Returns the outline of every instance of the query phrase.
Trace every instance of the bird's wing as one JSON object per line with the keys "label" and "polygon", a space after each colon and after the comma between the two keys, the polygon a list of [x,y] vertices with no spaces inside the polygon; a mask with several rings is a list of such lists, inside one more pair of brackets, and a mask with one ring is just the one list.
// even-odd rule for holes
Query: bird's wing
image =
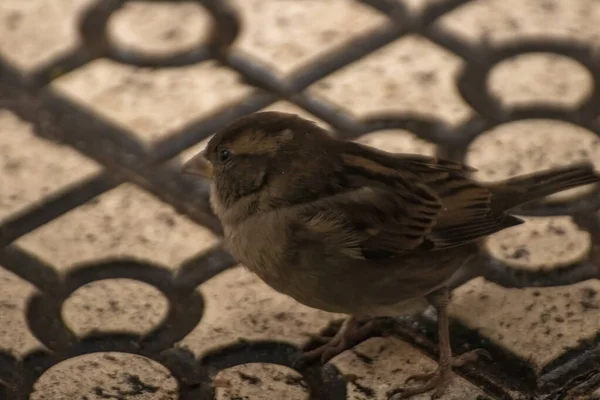
{"label": "bird's wing", "polygon": [[352,257],[371,259],[387,258],[422,250],[435,251],[463,245],[522,222],[519,218],[501,213],[495,213],[492,207],[493,193],[487,188],[470,179],[468,175],[472,169],[459,163],[427,157],[380,152],[368,147],[351,144],[341,156],[343,168],[339,171],[344,177],[346,190],[339,193],[302,206],[301,218],[305,235],[312,235],[312,240],[331,240]]}
{"label": "bird's wing", "polygon": [[309,241],[313,243],[322,243],[333,252],[342,253],[352,258],[375,259],[387,258],[408,252],[425,245],[441,210],[439,202],[433,197],[424,195],[420,197],[411,193],[402,194],[380,188],[364,187],[359,189],[328,197],[302,206],[297,215],[299,223],[293,233],[296,241]]}
{"label": "bird's wing", "polygon": [[459,246],[479,239],[509,227],[523,223],[522,219],[505,213],[505,207],[498,208],[495,194],[491,187],[480,183],[472,179],[469,175],[475,170],[463,164],[434,158],[420,156],[400,154],[381,158],[381,162],[388,162],[407,182],[418,182],[426,187],[437,196],[442,206],[442,211],[438,217],[429,238],[434,243],[433,250]]}

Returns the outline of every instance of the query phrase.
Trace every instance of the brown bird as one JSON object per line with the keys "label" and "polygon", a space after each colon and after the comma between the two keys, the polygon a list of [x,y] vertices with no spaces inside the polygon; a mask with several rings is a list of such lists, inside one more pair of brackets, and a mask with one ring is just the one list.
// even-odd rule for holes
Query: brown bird
{"label": "brown bird", "polygon": [[349,315],[339,331],[329,343],[309,353],[309,357],[320,356],[324,363],[361,337],[371,324],[360,324],[371,317],[416,314],[432,304],[438,312],[440,360],[438,369],[433,373],[413,377],[425,383],[401,391],[391,397],[398,399],[435,389],[434,397],[441,395],[450,382],[452,369],[476,358],[477,350],[453,358],[450,345],[447,307],[450,297],[447,283],[453,275],[477,250],[477,242],[488,235],[525,222],[507,212],[517,206],[563,190],[600,181],[592,166],[586,163],[517,177],[493,184],[477,182],[470,177],[474,169],[461,163],[417,155],[387,153],[359,143],[337,140],[314,123],[291,114],[263,112],[242,117],[215,135],[203,151],[184,164],[182,171],[211,179],[211,206],[223,225],[225,239],[233,255],[271,287],[310,307]]}

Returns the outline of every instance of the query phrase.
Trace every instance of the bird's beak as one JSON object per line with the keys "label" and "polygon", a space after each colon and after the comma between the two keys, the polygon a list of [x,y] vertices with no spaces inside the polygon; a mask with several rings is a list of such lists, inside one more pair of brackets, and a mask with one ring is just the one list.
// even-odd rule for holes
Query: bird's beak
{"label": "bird's beak", "polygon": [[200,153],[190,159],[182,165],[181,169],[181,173],[198,176],[208,179],[213,179],[213,169],[212,165],[206,158],[204,152],[200,152]]}

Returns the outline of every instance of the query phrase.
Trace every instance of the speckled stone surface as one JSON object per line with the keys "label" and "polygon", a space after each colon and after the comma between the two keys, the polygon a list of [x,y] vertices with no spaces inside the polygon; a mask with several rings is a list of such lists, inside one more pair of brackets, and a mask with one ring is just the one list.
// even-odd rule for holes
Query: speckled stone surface
{"label": "speckled stone surface", "polygon": [[154,287],[145,283],[129,279],[96,280],[79,288],[65,301],[62,311],[62,317],[68,327],[76,334],[81,337],[91,334],[106,333],[131,333],[141,335],[148,334],[160,324],[167,316],[169,305],[168,301],[161,292]]}
{"label": "speckled stone surface", "polygon": [[344,316],[325,312],[303,306],[287,296],[277,293],[244,268],[240,266],[224,272],[201,285],[199,289],[205,299],[203,322],[179,343],[198,356],[202,356],[209,352],[228,345],[235,344],[241,340],[250,341],[272,340],[294,344],[300,346],[308,343],[312,336],[317,335],[334,320],[344,318]]}
{"label": "speckled stone surface", "polygon": [[479,0],[466,3],[454,11],[444,16],[440,21],[440,25],[451,32],[473,42],[484,40],[494,43],[506,43],[511,40],[520,40],[536,38],[568,39],[597,44],[600,39],[600,27],[597,23],[600,12],[600,7],[596,0],[574,0],[567,2],[560,0],[533,0],[525,2],[518,0]]}
{"label": "speckled stone surface", "polygon": [[4,220],[22,213],[27,209],[44,201],[49,197],[67,189],[79,182],[92,177],[101,171],[100,165],[78,153],[69,147],[37,137],[33,131],[33,127],[9,111],[0,109],[0,125],[3,129],[0,133],[0,172],[2,179],[0,194],[0,223]]}
{"label": "speckled stone surface", "polygon": [[249,54],[258,61],[272,68],[280,75],[288,75],[324,55],[388,23],[385,16],[362,4],[351,0],[305,0],[301,2],[282,0],[235,0],[231,3],[240,11],[242,23],[246,23],[245,27],[233,49]]}
{"label": "speckled stone surface", "polygon": [[[600,169],[600,56],[600,2],[596,0],[222,0],[214,1],[0,0],[0,400],[321,400],[383,400],[411,374],[432,371],[437,365],[437,339],[434,314],[397,319],[388,335],[372,337],[323,366],[294,364],[304,345],[312,348],[333,331],[344,316],[308,308],[273,290],[231,258],[221,240],[222,231],[209,209],[207,181],[177,174],[178,165],[202,149],[215,130],[243,114],[265,109],[300,114],[341,137],[389,151],[449,157],[477,166],[476,178],[486,182],[586,160]],[[600,254],[600,188],[586,187],[559,194],[519,210],[527,222],[484,240],[472,272],[453,292],[451,333],[454,354],[482,346],[495,356],[461,368],[444,400],[585,400],[598,398]]]}
{"label": "speckled stone surface", "polygon": [[15,357],[23,357],[36,350],[43,348],[43,345],[30,333],[25,314],[30,297],[38,292],[35,287],[26,281],[18,277],[0,266],[0,292],[2,296],[0,300],[0,351],[5,352]]}
{"label": "speckled stone surface", "polygon": [[137,1],[127,3],[112,16],[107,26],[109,39],[121,52],[136,52],[148,56],[158,57],[191,52],[201,46],[207,41],[211,21],[211,17],[203,7],[192,2],[171,3],[165,2],[150,2]]}
{"label": "speckled stone surface", "polygon": [[567,267],[587,259],[592,246],[590,234],[576,226],[570,217],[526,217],[526,223],[506,230],[492,236],[486,240],[486,248],[492,257],[515,269],[533,271],[549,271]]}
{"label": "speckled stone surface", "polygon": [[[123,258],[155,263],[175,271],[183,262],[212,248],[218,243],[218,239],[206,229],[177,214],[174,209],[143,190],[131,184],[124,184],[77,208],[19,239],[16,244],[54,267],[61,273],[65,273],[83,264]],[[64,247],[62,243],[70,243]]]}
{"label": "speckled stone surface", "polygon": [[594,279],[563,287],[508,289],[480,278],[476,278],[455,291],[451,307],[451,315],[463,323],[530,364],[538,373],[553,360],[570,350],[586,344],[600,332],[600,322],[595,316],[600,305],[600,281]]}
{"label": "speckled stone surface", "polygon": [[[342,110],[358,118],[387,113],[414,113],[430,118],[434,118],[455,125],[462,123],[471,116],[472,112],[468,105],[459,96],[454,81],[461,67],[461,62],[459,58],[420,36],[412,35],[401,39],[373,53],[361,60],[342,69],[313,85],[310,90],[315,96],[325,99]],[[373,75],[379,78],[373,80]]]}
{"label": "speckled stone surface", "polygon": [[575,107],[590,96],[592,75],[584,66],[572,59],[550,53],[530,53],[509,59],[496,65],[488,78],[488,86],[493,96],[497,97],[504,106],[510,107],[527,105],[532,103],[537,104],[563,105],[567,107]]}
{"label": "speckled stone surface", "polygon": [[159,140],[164,139],[174,132],[198,120],[221,111],[231,103],[240,102],[253,90],[240,82],[240,76],[230,70],[220,67],[213,60],[186,67],[161,69],[137,68],[121,64],[105,59],[100,59],[57,80],[51,85],[58,93],[90,108],[95,113],[124,128],[143,144],[149,146]]}
{"label": "speckled stone surface", "polygon": [[166,368],[146,358],[130,354],[109,352],[84,355],[72,358],[57,365],[45,372],[35,384],[31,400],[83,399],[98,400],[112,398],[150,400],[174,400],[178,399],[177,390],[178,384]]}
{"label": "speckled stone surface", "polygon": [[216,400],[248,399],[265,400],[270,400],[276,398],[295,400],[308,400],[310,395],[301,375],[294,370],[280,365],[260,363],[242,364],[241,365],[224,370],[215,376],[213,383],[216,387]]}
{"label": "speckled stone surface", "polygon": [[[390,394],[403,385],[406,379],[412,375],[432,372],[436,367],[436,363],[425,357],[417,350],[406,343],[394,338],[372,338],[353,349],[337,357],[332,361],[346,377],[350,377],[348,385],[348,399],[357,400],[366,400],[375,399],[387,400]],[[461,378],[457,377],[452,384],[442,399],[451,400],[474,399],[485,393]],[[423,400],[431,398],[430,393],[412,397],[416,400]]]}
{"label": "speckled stone surface", "polygon": [[0,5],[0,38],[0,55],[25,74],[32,72],[50,62],[64,55],[78,46],[80,42],[77,32],[77,24],[78,18],[86,8],[93,4],[93,0],[63,0],[49,1],[33,0],[29,1],[13,0],[3,0]]}

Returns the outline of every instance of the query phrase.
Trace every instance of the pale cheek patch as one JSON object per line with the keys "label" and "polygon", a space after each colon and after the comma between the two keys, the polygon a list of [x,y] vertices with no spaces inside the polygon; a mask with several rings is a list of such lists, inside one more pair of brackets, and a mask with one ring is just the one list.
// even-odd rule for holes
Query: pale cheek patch
{"label": "pale cheek patch", "polygon": [[290,129],[284,129],[279,136],[281,142],[289,141],[293,139],[294,137],[294,132]]}

